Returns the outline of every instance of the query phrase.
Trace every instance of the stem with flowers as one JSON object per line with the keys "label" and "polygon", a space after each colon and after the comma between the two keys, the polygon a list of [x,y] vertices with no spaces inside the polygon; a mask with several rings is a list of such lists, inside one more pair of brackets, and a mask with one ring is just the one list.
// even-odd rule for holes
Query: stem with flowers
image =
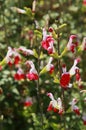
{"label": "stem with flowers", "polygon": [[[58,38],[57,39],[57,43],[58,49],[57,47],[59,57],[61,55],[60,50],[60,35],[58,30],[57,35]],[[65,96],[64,93],[64,89],[61,89],[61,95],[63,108],[64,114],[65,112],[65,105],[64,100]],[[62,74],[61,70],[60,59],[58,59],[58,63],[59,77],[59,81],[60,79]],[[63,115],[61,115],[61,121],[63,122],[64,126],[64,130],[66,130],[65,116]]]}
{"label": "stem with flowers", "polygon": [[[36,100],[37,105],[37,109],[36,109],[39,115],[33,110],[33,113],[37,116],[35,117],[39,117],[37,124],[40,128],[40,129],[44,130],[45,124],[43,109],[44,107],[42,106],[43,101],[41,98],[40,83],[40,77],[41,75],[46,73],[50,74],[49,76],[57,82],[54,83],[57,83],[56,86],[58,85],[56,94],[61,96],[56,99],[55,100],[54,95],[51,87],[50,87],[48,91],[52,91],[52,92],[47,92],[47,95],[50,99],[50,102],[47,111],[51,111],[55,112],[55,115],[51,113],[52,117],[56,117],[55,119],[57,119],[59,115],[60,116],[61,122],[59,122],[57,127],[57,123],[56,121],[56,128],[60,126],[60,129],[65,130],[67,129],[67,121],[66,123],[67,112],[71,112],[70,113],[69,121],[71,121],[72,116],[70,115],[75,114],[79,117],[78,118],[82,117],[84,123],[86,126],[86,114],[81,114],[81,112],[76,104],[77,100],[75,95],[70,95],[69,94],[68,91],[71,91],[71,94],[74,89],[78,89],[78,95],[80,90],[77,88],[82,86],[82,81],[80,75],[80,70],[78,66],[76,65],[79,63],[80,59],[75,57],[75,54],[78,49],[78,53],[81,53],[82,51],[86,51],[86,36],[83,40],[82,45],[78,45],[79,40],[77,36],[78,35],[71,35],[69,38],[68,44],[67,44],[62,52],[61,53],[60,40],[61,35],[60,33],[60,29],[62,29],[67,24],[63,24],[59,26],[57,30],[56,30],[51,27],[47,31],[45,26],[45,28],[43,28],[43,32],[41,32],[41,29],[32,31],[30,37],[30,34],[28,34],[30,38],[29,40],[32,39],[35,45],[35,43],[40,43],[41,38],[42,40],[40,45],[34,47],[38,48],[34,48],[32,50],[25,47],[14,48],[8,47],[8,51],[6,56],[5,57],[0,63],[0,70],[6,65],[10,66],[11,67],[13,66],[16,71],[15,71],[14,75],[13,75],[16,82],[20,82],[23,80],[28,81],[29,83],[36,80],[36,90],[37,102]],[[74,62],[72,66],[68,72],[66,69],[66,65],[64,64],[61,68],[61,61],[63,58],[63,56],[67,55],[67,51],[68,52],[73,54],[74,52],[73,58],[69,58],[73,61],[74,59]],[[17,12],[22,14],[24,15],[28,13],[29,11],[29,15],[34,16],[36,4],[36,0],[34,0],[33,3],[32,13],[30,8],[26,8],[26,10],[23,10],[19,8],[15,8]],[[26,99],[22,101],[24,107],[31,107],[34,102],[28,98],[29,96]],[[55,68],[53,63],[52,62],[54,58],[58,64],[58,73],[55,72],[54,69]],[[41,58],[45,57],[46,62],[46,65],[41,64]],[[66,95],[69,95],[71,99],[66,100]],[[57,42],[57,46],[55,50],[54,46],[54,43]],[[50,85],[52,81],[53,80],[49,79],[48,80],[49,85]],[[33,61],[37,61],[37,67],[38,69],[35,68],[36,62]],[[41,47],[45,50],[42,53],[41,49]],[[47,90],[47,86],[44,86],[45,91]],[[33,45],[31,43],[31,48],[35,46]],[[68,109],[67,106],[66,108],[65,101],[68,106]],[[47,64],[47,58],[49,58]],[[40,69],[40,65],[42,69],[41,71]],[[54,127],[55,125],[54,123],[52,127]],[[48,127],[47,125],[47,129],[51,129]],[[53,84],[53,88],[54,86],[56,84]],[[34,123],[36,122],[33,119]],[[43,36],[43,40],[42,38],[42,34]],[[44,96],[46,96],[44,92]],[[53,124],[49,124],[50,126]],[[73,81],[72,79],[73,76]],[[69,82],[74,82],[72,83]],[[35,86],[34,89],[35,91]],[[69,101],[72,100],[71,102]],[[37,53],[36,50],[37,49]]]}
{"label": "stem with flowers", "polygon": [[[39,80],[40,76],[37,81],[37,95],[38,105],[40,113],[41,117],[40,115],[41,119],[41,126],[42,130],[43,130],[43,116],[42,105],[40,97],[40,87]],[[38,48],[38,60],[37,58],[38,62],[38,65],[37,63],[38,68],[37,73],[38,71],[38,75],[39,77],[40,69],[40,45]]]}

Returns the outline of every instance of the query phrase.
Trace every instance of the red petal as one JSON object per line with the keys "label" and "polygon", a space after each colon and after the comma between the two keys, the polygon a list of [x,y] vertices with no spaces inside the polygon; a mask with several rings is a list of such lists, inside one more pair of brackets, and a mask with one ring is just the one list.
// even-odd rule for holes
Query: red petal
{"label": "red petal", "polygon": [[86,125],[86,121],[83,120],[84,125]]}
{"label": "red petal", "polygon": [[30,101],[25,101],[24,104],[25,108],[26,107],[32,106],[32,102]]}
{"label": "red petal", "polygon": [[66,73],[61,76],[60,83],[61,87],[66,88],[67,88],[68,84],[69,86],[70,80],[70,74],[68,73]]}
{"label": "red petal", "polygon": [[80,113],[79,109],[74,109],[74,112],[78,115],[80,115]]}
{"label": "red petal", "polygon": [[17,55],[14,59],[14,63],[15,65],[19,63],[20,59],[19,55],[18,57]]}
{"label": "red petal", "polygon": [[54,70],[54,66],[53,65],[50,69],[49,73],[52,74]]}
{"label": "red petal", "polygon": [[27,75],[26,73],[26,77],[30,80],[38,80],[38,78],[39,78],[37,74],[32,73],[28,73]]}
{"label": "red petal", "polygon": [[53,111],[57,113],[58,113],[59,110],[57,108],[53,108]]}
{"label": "red petal", "polygon": [[48,109],[47,107],[47,111],[52,111],[53,109],[52,104],[49,104]]}

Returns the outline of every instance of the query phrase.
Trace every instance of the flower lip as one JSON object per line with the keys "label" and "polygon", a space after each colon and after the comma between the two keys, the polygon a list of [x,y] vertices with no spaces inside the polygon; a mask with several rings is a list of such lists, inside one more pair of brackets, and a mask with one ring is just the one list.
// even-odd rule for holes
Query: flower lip
{"label": "flower lip", "polygon": [[75,35],[71,35],[70,38],[73,39],[77,38],[77,36]]}
{"label": "flower lip", "polygon": [[73,100],[74,103],[77,103],[77,99],[75,97]]}
{"label": "flower lip", "polygon": [[39,78],[38,74],[32,73],[27,73],[26,76],[29,80],[38,80]]}
{"label": "flower lip", "polygon": [[53,32],[53,28],[51,27],[50,26],[48,31],[50,32]]}
{"label": "flower lip", "polygon": [[62,68],[65,68],[66,66],[66,64],[64,64],[63,63]]}
{"label": "flower lip", "polygon": [[60,84],[62,88],[67,88],[70,82],[70,74],[68,72],[64,72],[66,73],[63,73],[60,80]]}
{"label": "flower lip", "polygon": [[52,94],[51,93],[47,93],[47,96],[51,97]]}
{"label": "flower lip", "polygon": [[78,64],[81,60],[79,57],[78,57],[76,60]]}

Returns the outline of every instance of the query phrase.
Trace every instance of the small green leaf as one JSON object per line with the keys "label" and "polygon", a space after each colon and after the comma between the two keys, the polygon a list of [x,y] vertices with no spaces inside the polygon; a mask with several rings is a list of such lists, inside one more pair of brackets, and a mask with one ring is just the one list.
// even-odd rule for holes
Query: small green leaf
{"label": "small green leaf", "polygon": [[12,87],[12,92],[16,94],[17,95],[19,95],[19,93],[17,89],[18,88],[13,87],[15,88]]}
{"label": "small green leaf", "polygon": [[57,30],[63,29],[63,28],[67,26],[67,24],[65,23],[61,25],[60,25]]}
{"label": "small green leaf", "polygon": [[45,54],[43,54],[42,50],[40,54],[40,59],[41,59],[45,58]]}
{"label": "small green leaf", "polygon": [[59,83],[59,79],[56,77],[54,77],[54,83]]}
{"label": "small green leaf", "polygon": [[0,66],[6,65],[6,59],[5,58],[0,62]]}
{"label": "small green leaf", "polygon": [[46,65],[40,72],[40,75],[46,73],[47,71]]}
{"label": "small green leaf", "polygon": [[33,49],[34,55],[37,59],[38,57],[38,55],[35,49]]}
{"label": "small green leaf", "polygon": [[58,53],[56,52],[52,53],[54,54],[50,54],[50,56],[55,58],[58,59],[59,57],[58,58]]}

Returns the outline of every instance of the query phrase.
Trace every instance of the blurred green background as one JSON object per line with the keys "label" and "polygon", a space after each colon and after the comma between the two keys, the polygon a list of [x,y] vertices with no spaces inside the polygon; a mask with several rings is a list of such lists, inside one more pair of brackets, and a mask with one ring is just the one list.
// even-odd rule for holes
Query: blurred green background
{"label": "blurred green background", "polygon": [[[63,119],[61,119],[59,115],[55,113],[51,112],[47,112],[47,107],[50,101],[50,100],[46,95],[47,92],[52,92],[55,97],[61,96],[61,91],[59,88],[59,84],[53,82],[52,76],[45,74],[41,76],[40,81],[39,91],[40,95],[40,99],[38,102],[37,89],[37,82],[33,81],[20,81],[18,82],[13,79],[13,74],[16,70],[13,68],[9,68],[7,65],[0,73],[0,130],[61,130],[86,130],[86,126],[84,126],[81,117],[75,116],[75,114],[70,111],[70,107],[68,103],[74,97],[80,99],[80,103],[78,104],[81,110],[81,112],[86,111],[86,103],[82,102],[86,94],[80,94],[78,88],[74,87],[72,91],[65,92],[65,104],[68,111],[65,115],[65,122],[66,126],[64,127]],[[42,38],[36,34],[34,30],[42,31],[42,27],[46,27],[47,30],[50,26],[55,29],[61,24],[65,23],[68,25],[63,29],[61,31],[62,35],[60,41],[60,46],[62,50],[67,43],[68,39],[71,34],[77,34],[79,38],[81,44],[84,36],[86,36],[86,7],[83,3],[83,0],[37,0],[35,13],[31,13],[33,0],[0,0],[0,61],[6,56],[8,46],[15,47],[24,46],[31,49],[35,48],[38,53],[38,49],[41,44]],[[86,52],[82,52],[81,54],[78,54],[81,58],[81,62],[79,65],[82,79],[84,82],[83,87],[86,88]],[[73,58],[77,56],[77,54],[73,55],[69,53],[64,58],[63,56],[62,62],[68,63],[67,65],[68,71],[73,63]],[[27,99],[25,98],[30,97],[34,104],[30,107],[24,107],[22,104],[22,100]],[[14,7],[25,9],[27,6],[27,15],[22,14],[18,13]],[[49,57],[45,51],[45,56],[42,60],[44,66],[49,58]],[[36,58],[31,57],[27,57],[27,59],[32,59],[38,69],[38,62]],[[54,61],[56,72],[58,73],[57,61]],[[31,40],[31,35],[33,37]]]}

